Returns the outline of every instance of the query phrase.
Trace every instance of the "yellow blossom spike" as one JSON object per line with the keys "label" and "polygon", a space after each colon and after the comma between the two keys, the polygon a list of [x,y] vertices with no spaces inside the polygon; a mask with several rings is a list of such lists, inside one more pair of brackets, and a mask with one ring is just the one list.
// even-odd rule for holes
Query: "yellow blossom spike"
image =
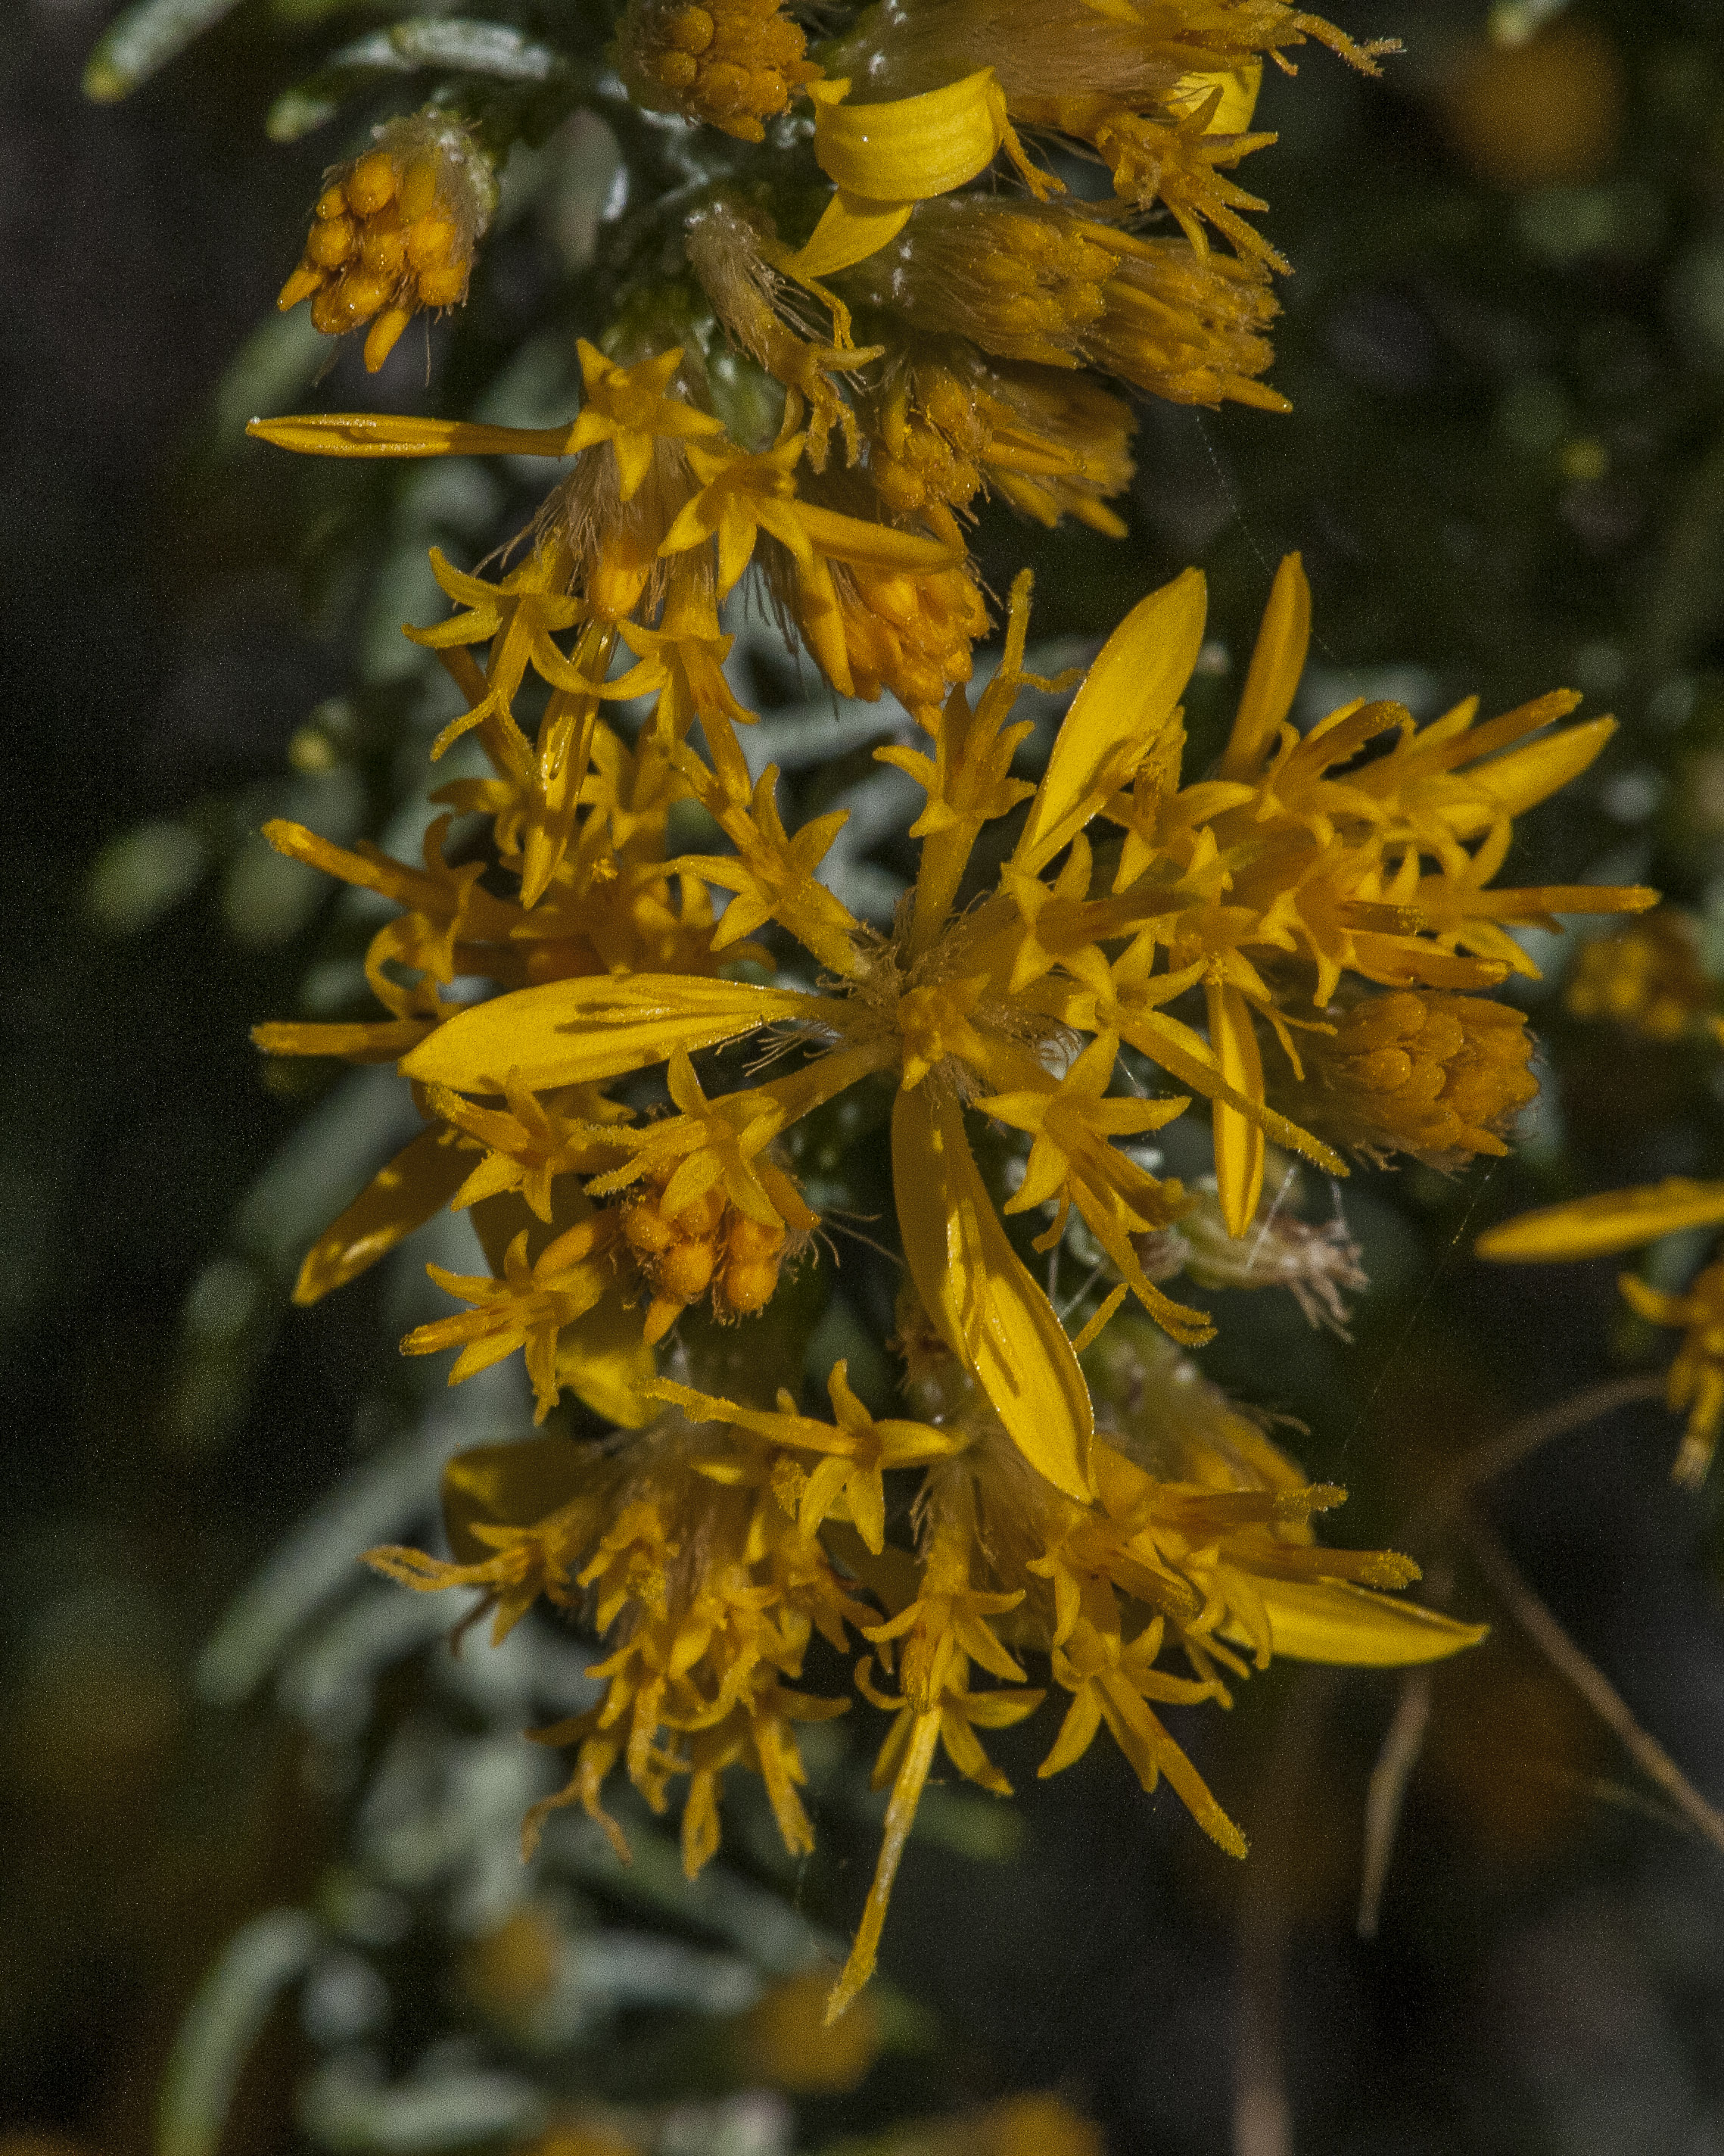
{"label": "yellow blossom spike", "polygon": [[716,126],[736,139],[757,143],[764,140],[764,121],[784,111],[796,91],[821,75],[818,65],[806,59],[804,31],[771,0],[631,0],[618,26],[618,65],[633,98],[650,110],[673,111]]}
{"label": "yellow blossom spike", "polygon": [[1657,1184],[1601,1194],[1522,1214],[1486,1232],[1474,1246],[1479,1257],[1501,1262],[1531,1262],[1587,1259],[1629,1250],[1679,1230],[1724,1225],[1724,1183],[1671,1177]]}
{"label": "yellow blossom spike", "polygon": [[531,1090],[614,1077],[664,1061],[677,1047],[692,1054],[774,1023],[831,1024],[849,1016],[849,1007],[825,998],[717,980],[641,974],[554,982],[478,1005],[439,1028],[401,1066],[408,1077],[471,1092],[502,1091],[502,1075],[514,1070]]}
{"label": "yellow blossom spike", "polygon": [[926,1083],[900,1091],[894,1104],[892,1136],[894,1184],[906,1261],[928,1314],[947,1343],[973,1373],[1020,1451],[1054,1487],[1083,1502],[1091,1494],[1087,1455],[1094,1424],[1090,1396],[1069,1339],[1051,1306],[1019,1260],[1003,1231],[970,1150],[958,1103]]}
{"label": "yellow blossom spike", "polygon": [[1311,593],[1299,553],[1285,556],[1276,572],[1219,773],[1224,779],[1243,780],[1255,778],[1292,705],[1303,670],[1310,639],[1311,610]]}
{"label": "yellow blossom spike", "polygon": [[1103,645],[1065,717],[1013,859],[1013,867],[1034,874],[1054,855],[1124,783],[1133,767],[1152,753],[1157,736],[1171,722],[1202,645],[1206,608],[1206,588],[1201,572],[1188,570],[1137,605]]}
{"label": "yellow blossom spike", "polygon": [[495,208],[499,194],[493,162],[475,134],[452,115],[423,112],[384,123],[371,151],[330,174],[315,213],[300,264],[277,299],[283,311],[309,298],[314,327],[334,336],[370,323],[363,357],[368,372],[378,372],[415,313],[464,302],[475,253]]}

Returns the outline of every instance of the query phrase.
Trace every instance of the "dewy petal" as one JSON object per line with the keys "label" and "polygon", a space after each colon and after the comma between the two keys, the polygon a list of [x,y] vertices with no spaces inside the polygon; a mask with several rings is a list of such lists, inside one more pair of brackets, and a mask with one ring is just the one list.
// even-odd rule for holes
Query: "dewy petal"
{"label": "dewy petal", "polygon": [[1172,716],[1202,646],[1206,610],[1206,587],[1201,572],[1193,568],[1139,603],[1104,644],[1065,716],[1013,859],[1013,866],[1034,874],[1065,844],[1143,758]]}
{"label": "dewy petal", "polygon": [[1658,1184],[1607,1193],[1522,1214],[1488,1231],[1475,1245],[1478,1256],[1506,1262],[1579,1260],[1626,1250],[1680,1229],[1724,1225],[1724,1183],[1671,1177]]}
{"label": "dewy petal", "polygon": [[665,1060],[678,1046],[691,1053],[738,1037],[764,1025],[788,1021],[823,1025],[850,1015],[849,1007],[815,995],[695,977],[643,974],[631,977],[583,977],[516,991],[480,1004],[438,1028],[401,1065],[404,1074],[416,1081],[448,1085],[461,1091],[501,1091],[501,1075],[516,1070],[521,1085],[533,1091],[619,1075]]}
{"label": "dewy petal", "polygon": [[848,80],[820,82],[808,86],[815,105],[815,156],[821,167],[842,189],[884,205],[930,198],[962,186],[986,169],[1007,138],[1005,103],[991,66],[940,89],[895,101],[853,105],[847,101]]}
{"label": "dewy petal", "polygon": [[1311,593],[1299,553],[1285,556],[1277,571],[1259,633],[1230,737],[1219,767],[1222,778],[1231,780],[1255,778],[1290,708],[1301,675],[1309,643],[1311,613]]}
{"label": "dewy petal", "polygon": [[1281,1580],[1254,1573],[1251,1578],[1270,1621],[1272,1654],[1308,1661],[1368,1666],[1407,1666],[1441,1659],[1483,1640],[1489,1625],[1465,1624],[1425,1607],[1341,1582]]}
{"label": "dewy petal", "polygon": [[906,1255],[916,1287],[941,1336],[974,1373],[1017,1446],[1034,1467],[1060,1490],[1083,1502],[1091,1498],[1088,1459],[1094,1413],[1077,1359],[1057,1315],[1011,1246],[971,1154],[958,1102],[926,1083],[897,1095],[893,1111],[892,1158],[897,1209]]}

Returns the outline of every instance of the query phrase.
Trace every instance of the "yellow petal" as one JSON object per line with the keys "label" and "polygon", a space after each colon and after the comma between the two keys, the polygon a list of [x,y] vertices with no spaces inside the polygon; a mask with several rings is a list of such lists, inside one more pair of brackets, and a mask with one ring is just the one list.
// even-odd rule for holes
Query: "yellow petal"
{"label": "yellow petal", "polygon": [[388,414],[339,413],[251,420],[245,431],[253,437],[301,454],[344,456],[415,458],[452,454],[519,454],[562,457],[568,453],[569,427],[530,429]]}
{"label": "yellow petal", "polygon": [[1497,1261],[1540,1261],[1584,1259],[1630,1249],[1681,1229],[1724,1225],[1724,1183],[1706,1183],[1672,1177],[1658,1184],[1603,1194],[1526,1214],[1488,1231],[1475,1245],[1478,1256]]}
{"label": "yellow petal", "polygon": [[1419,1605],[1342,1583],[1280,1580],[1252,1575],[1270,1624],[1273,1654],[1309,1661],[1376,1666],[1404,1666],[1438,1660],[1480,1641],[1490,1627],[1467,1625]]}
{"label": "yellow petal", "polygon": [[898,100],[854,105],[847,101],[847,79],[813,84],[808,90],[816,105],[815,154],[821,168],[844,190],[883,204],[926,199],[962,186],[987,168],[1006,138],[1005,105],[991,66],[937,90]]}
{"label": "yellow petal", "polygon": [[364,1191],[328,1227],[304,1260],[292,1296],[296,1304],[308,1305],[358,1276],[423,1224],[453,1198],[475,1163],[475,1155],[446,1142],[441,1127],[423,1131],[378,1173]]}
{"label": "yellow petal", "polygon": [[[1229,1234],[1235,1239],[1244,1236],[1255,1216],[1261,1191],[1265,1162],[1265,1139],[1261,1124],[1218,1099],[1213,1110],[1216,1178],[1221,1207]],[[1223,1081],[1234,1091],[1253,1101],[1262,1099],[1264,1086],[1260,1055],[1249,1004],[1237,989],[1224,983],[1207,984],[1209,1028]]]}
{"label": "yellow petal", "polygon": [[1172,716],[1202,645],[1206,610],[1206,587],[1201,572],[1193,568],[1137,604],[1106,642],[1065,716],[1012,865],[1034,873],[1070,839],[1145,755]]}
{"label": "yellow petal", "polygon": [[523,989],[483,1003],[438,1028],[401,1065],[409,1078],[469,1091],[501,1091],[501,1076],[517,1069],[521,1084],[531,1091],[615,1076],[665,1060],[678,1046],[691,1054],[777,1022],[825,1023],[849,1009],[817,996],[694,977],[644,974],[632,977],[592,976]]}
{"label": "yellow petal", "polygon": [[[1488,793],[1497,814],[1517,817],[1585,771],[1617,730],[1617,721],[1607,716],[1545,737],[1467,772],[1465,783]],[[1470,837],[1492,820],[1491,808],[1459,803],[1445,811],[1445,819],[1459,837]]]}
{"label": "yellow petal", "polygon": [[1204,126],[1205,134],[1235,134],[1245,132],[1250,125],[1260,89],[1263,62],[1255,56],[1229,70],[1194,71],[1179,78],[1167,102],[1178,111],[1190,112],[1219,85],[1222,92],[1221,100]]}
{"label": "yellow petal", "polygon": [[1238,781],[1255,776],[1290,710],[1301,679],[1309,642],[1311,613],[1311,594],[1299,553],[1285,556],[1275,578],[1220,772],[1222,778]]}
{"label": "yellow petal", "polygon": [[927,574],[955,566],[963,559],[963,550],[925,534],[906,531],[875,520],[854,517],[810,502],[797,501],[795,519],[818,553],[829,558],[911,574]]}
{"label": "yellow petal", "polygon": [[558,1337],[556,1373],[559,1386],[573,1391],[582,1401],[606,1420],[625,1429],[642,1428],[655,1411],[644,1391],[656,1376],[656,1358],[652,1347],[644,1339],[640,1311],[628,1309],[618,1297],[608,1294],[597,1306],[562,1329]]}
{"label": "yellow petal", "polygon": [[957,1101],[937,1099],[932,1081],[896,1095],[892,1126],[893,1174],[900,1230],[911,1276],[935,1326],[983,1387],[1009,1435],[1032,1465],[1060,1490],[1085,1502],[1092,1495],[1087,1460],[1094,1419],[1088,1391],[1070,1342],[1054,1311],[1010,1245],[970,1152]]}
{"label": "yellow petal", "polygon": [[578,1492],[586,1465],[582,1449],[564,1436],[545,1436],[472,1449],[452,1458],[444,1468],[442,1494],[445,1527],[451,1551],[459,1563],[481,1563],[496,1552],[470,1533],[474,1524],[530,1526],[561,1507]]}
{"label": "yellow petal", "polygon": [[839,189],[835,192],[808,241],[782,264],[788,272],[799,280],[824,278],[853,265],[879,251],[893,239],[911,216],[914,205],[911,201],[880,202]]}

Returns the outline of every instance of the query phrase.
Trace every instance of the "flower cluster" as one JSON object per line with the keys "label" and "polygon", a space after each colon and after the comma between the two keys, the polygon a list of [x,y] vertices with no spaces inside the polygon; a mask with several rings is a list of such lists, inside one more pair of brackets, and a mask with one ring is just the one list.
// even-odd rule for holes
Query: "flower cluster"
{"label": "flower cluster", "polygon": [[[866,1702],[890,1717],[875,1773],[890,1793],[880,1864],[833,2013],[868,1979],[903,1845],[936,1758],[1003,1793],[983,1738],[1065,1697],[1040,1773],[1071,1764],[1105,1726],[1148,1789],[1163,1775],[1219,1846],[1245,1847],[1159,1711],[1213,1702],[1273,1655],[1395,1664],[1449,1654],[1477,1630],[1391,1598],[1417,1574],[1404,1558],[1319,1547],[1311,1523],[1344,1494],[1307,1479],[1183,1359],[1213,1325],[1169,1284],[1283,1285],[1337,1330],[1362,1274],[1343,1224],[1312,1228],[1264,1190],[1271,1143],[1335,1176],[1402,1153],[1443,1169],[1496,1152],[1533,1087],[1524,1024],[1488,992],[1532,968],[1516,930],[1650,904],[1640,890],[1498,887],[1516,817],[1588,767],[1612,731],[1559,691],[1480,725],[1475,700],[1422,726],[1397,703],[1358,700],[1296,726],[1311,600],[1297,556],[1281,563],[1219,765],[1188,773],[1183,701],[1206,634],[1205,583],[1190,570],[1132,608],[1078,682],[1029,670],[1029,576],[1012,587],[998,670],[972,698],[972,649],[989,623],[963,527],[987,490],[1034,518],[1121,533],[1131,409],[1100,377],[1177,402],[1284,407],[1265,384],[1276,256],[1237,183],[1262,59],[1314,37],[1368,72],[1375,53],[1276,0],[881,0],[821,48],[762,0],[630,0],[616,58],[634,100],[744,146],[668,204],[676,227],[599,343],[579,342],[579,413],[542,429],[358,413],[256,422],[261,438],[314,454],[541,456],[562,468],[525,539],[492,576],[432,560],[452,613],[410,634],[440,662],[462,701],[433,752],[467,742],[417,868],[277,823],[276,846],[398,905],[366,961],[381,1016],[260,1028],[267,1051],[398,1064],[425,1127],[321,1238],[300,1276],[302,1302],[352,1277],[446,1206],[471,1214],[486,1270],[432,1275],[464,1307],[411,1333],[408,1353],[455,1352],[451,1383],[521,1350],[543,1434],[458,1460],[447,1486],[450,1560],[390,1548],[372,1562],[417,1589],[476,1588],[504,1633],[542,1598],[603,1640],[595,1704],[540,1738],[573,1753],[565,1803],[602,1820],[613,1773],[660,1810],[681,1784],[684,1860],[692,1874],[716,1847],[725,1772],[758,1774],[790,1851],[810,1847],[796,1726]],[[752,572],[836,691],[899,701],[909,719],[875,754],[920,790],[916,877],[885,932],[856,916],[822,872],[845,814],[793,819],[729,677],[722,604]],[[835,1199],[808,1169],[842,1122],[878,1134],[893,1194],[880,1246],[904,1274],[896,1322],[909,1414],[825,1368],[832,1418],[805,1413],[803,1296]],[[331,182],[301,277],[330,321],[387,241],[414,270],[434,182],[384,142]],[[1188,1191],[1146,1142],[1201,1101],[1214,1173]],[[1018,129],[1106,167],[1115,199],[1075,201]],[[1088,1277],[1064,1312],[1030,1260],[1070,1249]],[[1025,686],[1070,699],[1049,744],[1013,711]]]}
{"label": "flower cluster", "polygon": [[[627,521],[669,440],[704,481],[651,552],[601,552],[572,598],[566,522],[495,583],[438,567],[459,611],[419,637],[449,665],[490,769],[440,793],[450,813],[489,820],[485,857],[451,868],[435,824],[419,871],[275,825],[275,844],[400,902],[367,965],[387,1019],[259,1030],[272,1052],[399,1059],[428,1123],[307,1258],[302,1299],[354,1273],[447,1202],[471,1208],[495,1271],[439,1280],[471,1306],[409,1337],[410,1351],[460,1347],[454,1379],[523,1347],[544,1419],[565,1389],[634,1435],[613,1450],[553,1435],[468,1463],[453,1565],[400,1550],[377,1559],[416,1586],[477,1585],[511,1624],[538,1595],[582,1612],[610,1644],[602,1703],[547,1738],[576,1749],[567,1798],[593,1811],[615,1765],[657,1806],[685,1775],[684,1851],[692,1870],[716,1845],[719,1778],[739,1763],[763,1776],[789,1847],[807,1846],[793,1725],[847,1703],[797,1689],[812,1641],[870,1643],[854,1688],[895,1716],[877,1772],[893,1790],[879,1874],[836,2009],[867,1976],[903,1840],[938,1748],[985,1787],[1004,1786],[975,1734],[1036,1710],[1021,1656],[1039,1654],[1070,1702],[1044,1771],[1075,1759],[1105,1722],[1148,1786],[1163,1774],[1224,1848],[1244,1844],[1153,1709],[1213,1698],[1270,1652],[1390,1662],[1447,1652],[1474,1633],[1379,1595],[1414,1576],[1403,1559],[1318,1548],[1309,1521],[1334,1502],[1170,1359],[1211,1327],[1151,1278],[1142,1255],[1193,1203],[1131,1146],[1203,1098],[1210,1107],[1219,1221],[1234,1239],[1253,1230],[1270,1137],[1342,1174],[1330,1142],[1270,1105],[1262,1052],[1272,1042],[1343,1147],[1454,1161],[1486,1149],[1527,1088],[1520,1021],[1478,993],[1531,964],[1503,924],[1644,905],[1640,891],[1493,888],[1513,818],[1596,754],[1609,721],[1532,737],[1573,706],[1559,695],[1478,727],[1469,705],[1421,729],[1394,705],[1346,706],[1302,735],[1287,721],[1305,658],[1310,598],[1296,558],[1282,565],[1219,776],[1183,781],[1180,699],[1204,634],[1203,583],[1190,572],[1140,603],[1104,646],[1070,705],[1038,783],[1018,777],[1029,579],[1014,589],[1003,662],[973,706],[961,685],[921,719],[923,742],[878,750],[923,789],[919,873],[886,937],[853,916],[817,873],[843,814],[787,829],[772,767],[751,782],[714,604],[766,533],[815,576],[870,530],[772,487],[777,463],[711,446],[710,422],[667,393],[678,353],[623,371],[593,352],[577,481]],[[884,1093],[906,1287],[900,1330],[916,1419],[875,1420],[834,1369],[832,1423],[695,1388],[678,1316],[702,1296],[721,1321],[762,1310],[817,1223],[785,1150],[799,1125],[865,1088]],[[1080,1226],[1112,1284],[1072,1338],[1008,1224],[1049,1214],[1042,1251]],[[772,1045],[770,1066],[721,1091],[695,1060],[754,1036]],[[1022,1181],[1001,1205],[972,1137],[985,1124],[1022,1147]],[[691,802],[728,850],[667,852],[670,808]],[[754,1383],[799,1379],[801,1341],[752,1359]],[[899,1471],[919,1481],[909,1541],[888,1540]],[[653,707],[631,742],[603,708],[639,697]],[[529,671],[545,685],[533,741],[515,716]],[[628,613],[656,572],[664,580],[656,627]],[[998,877],[978,883],[972,861],[993,824]],[[481,976],[499,992],[475,1004],[449,991]],[[485,858],[517,891],[487,889]]]}
{"label": "flower cluster", "polygon": [[[1102,380],[1177,403],[1290,408],[1268,383],[1275,272],[1289,266],[1244,215],[1266,208],[1229,175],[1275,136],[1249,130],[1265,54],[1292,73],[1288,52],[1313,38],[1368,74],[1388,43],[1362,44],[1279,0],[1193,0],[1097,8],[1085,0],[878,2],[810,54],[803,31],[772,0],[629,0],[613,51],[629,106],[680,116],[693,129],[679,169],[706,177],[676,191],[678,232],[668,255],[657,223],[604,355],[627,366],[659,357],[673,339],[644,330],[644,284],[675,295],[680,399],[723,423],[721,444],[667,443],[615,500],[567,481],[545,510],[603,553],[647,557],[726,465],[726,490],[940,542],[916,564],[840,553],[827,574],[770,518],[764,564],[782,609],[841,693],[895,692],[914,709],[936,707],[962,679],[988,617],[964,556],[963,526],[988,492],[1049,526],[1068,515],[1116,536],[1126,526],[1110,502],[1131,484],[1131,408]],[[329,172],[301,262],[280,295],[284,309],[310,297],[316,326],[332,336],[368,322],[365,364],[379,367],[415,311],[464,300],[475,249],[495,203],[495,125],[469,128],[446,107],[382,127],[370,152]],[[407,427],[381,434],[359,420],[267,436],[330,454],[430,455],[490,448],[566,455],[555,430]],[[1080,198],[1060,176],[1100,162],[1113,178],[1112,200]],[[772,461],[728,472],[736,455]],[[1048,153],[1032,159],[1019,126]]]}

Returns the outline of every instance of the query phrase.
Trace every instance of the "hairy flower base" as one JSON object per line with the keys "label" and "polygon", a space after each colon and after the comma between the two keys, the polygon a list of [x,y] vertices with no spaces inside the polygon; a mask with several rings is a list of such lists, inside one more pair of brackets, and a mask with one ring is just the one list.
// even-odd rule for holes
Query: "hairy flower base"
{"label": "hairy flower base", "polygon": [[[1129,1326],[1116,1336],[1106,1373],[1111,1431],[1094,1449],[1095,1495],[1075,1500],[1036,1472],[951,1358],[924,1358],[916,1399],[928,1419],[874,1419],[834,1367],[830,1423],[800,1414],[788,1394],[768,1412],[660,1382],[649,1389],[670,1408],[614,1451],[550,1438],[464,1455],[446,1471],[445,1506],[452,1561],[396,1547],[371,1553],[376,1568],[415,1588],[477,1587],[500,1640],[541,1595],[587,1620],[609,1650],[590,1673],[605,1686],[599,1705],[535,1737],[576,1754],[569,1784],[528,1816],[529,1844],[555,1809],[576,1803],[603,1825],[625,1861],[627,1841],[603,1805],[605,1784],[618,1766],[657,1811],[683,1779],[683,1862],[692,1877],[718,1847],[721,1778],[738,1764],[761,1774],[788,1851],[812,1849],[795,1724],[843,1712],[851,1702],[798,1690],[815,1633],[842,1656],[863,1645],[854,1692],[891,1716],[874,1777],[890,1791],[880,1856],[852,1953],[827,2009],[840,2014],[871,1973],[895,1872],[936,1754],[984,1789],[1011,1793],[978,1735],[1035,1714],[1049,1687],[1029,1686],[1024,1657],[1045,1657],[1049,1686],[1068,1697],[1041,1774],[1071,1765],[1105,1726],[1149,1790],[1164,1774],[1208,1834],[1238,1856],[1246,1845],[1156,1713],[1159,1706],[1216,1701],[1276,1652],[1311,1660],[1393,1665],[1429,1661],[1476,1641],[1483,1630],[1384,1596],[1418,1576],[1405,1558],[1321,1549],[1308,1523],[1345,1494],[1304,1477],[1146,1327]],[[885,1476],[921,1471],[915,1548],[888,1543]],[[1164,1650],[1178,1650],[1187,1674],[1161,1667]]]}

